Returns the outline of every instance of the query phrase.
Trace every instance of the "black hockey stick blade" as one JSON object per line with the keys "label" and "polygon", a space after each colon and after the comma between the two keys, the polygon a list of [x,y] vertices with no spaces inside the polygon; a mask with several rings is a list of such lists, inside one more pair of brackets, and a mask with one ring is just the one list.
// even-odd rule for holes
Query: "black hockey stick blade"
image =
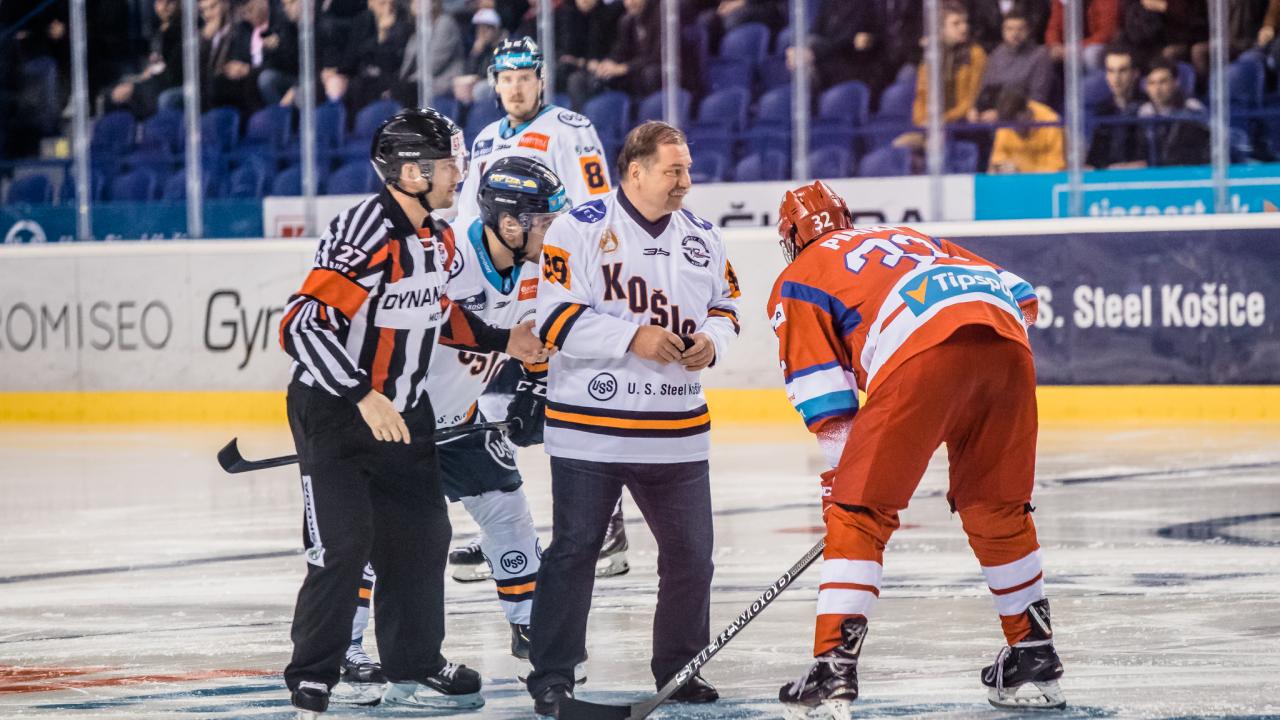
{"label": "black hockey stick blade", "polygon": [[816,544],[785,573],[770,586],[707,646],[692,659],[652,697],[644,701],[621,706],[594,703],[574,698],[567,698],[560,703],[558,720],[641,720],[646,717],[681,688],[750,622],[760,613],[822,554],[825,544],[824,538]]}
{"label": "black hockey stick blade", "polygon": [[[289,455],[259,460],[248,460],[243,457],[238,449],[237,438],[233,439],[216,454],[221,469],[230,474],[234,474],[288,465],[298,462],[298,455]],[[456,436],[491,430],[506,432],[509,426],[509,421],[454,426],[436,431],[431,437],[436,443]]]}

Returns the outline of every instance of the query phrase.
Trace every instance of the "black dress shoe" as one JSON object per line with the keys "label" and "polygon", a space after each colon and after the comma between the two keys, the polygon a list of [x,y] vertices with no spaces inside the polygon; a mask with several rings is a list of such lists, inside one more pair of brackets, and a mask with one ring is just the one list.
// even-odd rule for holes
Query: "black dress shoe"
{"label": "black dress shoe", "polygon": [[709,683],[699,675],[695,675],[668,699],[672,702],[691,703],[707,703],[714,702],[720,698],[718,691]]}
{"label": "black dress shoe", "polygon": [[573,692],[571,686],[562,684],[556,684],[548,687],[534,697],[536,715],[543,717],[558,718],[560,702],[564,699],[573,697]]}

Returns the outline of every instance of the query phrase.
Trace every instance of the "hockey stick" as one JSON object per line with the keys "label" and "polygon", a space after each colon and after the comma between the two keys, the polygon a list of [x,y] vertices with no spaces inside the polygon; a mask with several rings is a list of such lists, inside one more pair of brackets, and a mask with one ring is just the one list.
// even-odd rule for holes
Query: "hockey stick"
{"label": "hockey stick", "polygon": [[[237,438],[233,438],[230,442],[218,452],[217,457],[219,464],[225,472],[233,474],[287,465],[298,462],[298,455],[290,455],[258,460],[248,460],[243,457],[238,449]],[[437,443],[443,440],[462,435],[491,430],[496,430],[506,433],[510,421],[504,421],[469,425],[460,425],[438,430],[430,436],[432,441]]]}
{"label": "hockey stick", "polygon": [[715,654],[760,613],[822,554],[826,539],[820,541],[767,589],[707,646],[692,659],[652,697],[647,700],[623,706],[592,703],[574,698],[566,698],[559,703],[559,720],[640,720],[646,717],[690,680]]}

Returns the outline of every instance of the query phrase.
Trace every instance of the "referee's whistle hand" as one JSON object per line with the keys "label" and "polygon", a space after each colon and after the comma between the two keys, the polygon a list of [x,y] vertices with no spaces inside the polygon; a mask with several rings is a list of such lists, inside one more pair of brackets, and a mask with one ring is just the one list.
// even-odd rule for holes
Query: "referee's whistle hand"
{"label": "referee's whistle hand", "polygon": [[512,328],[505,353],[523,362],[532,363],[539,363],[544,362],[549,358],[549,354],[542,342],[533,332],[534,320],[528,320]]}
{"label": "referee's whistle hand", "polygon": [[657,325],[641,325],[633,337],[629,350],[638,356],[644,359],[663,364],[680,361],[684,348],[683,341],[675,334]]}
{"label": "referee's whistle hand", "polygon": [[375,390],[370,392],[358,402],[357,406],[363,418],[370,428],[375,438],[380,441],[410,443],[411,437],[403,418],[394,405],[387,397]]}

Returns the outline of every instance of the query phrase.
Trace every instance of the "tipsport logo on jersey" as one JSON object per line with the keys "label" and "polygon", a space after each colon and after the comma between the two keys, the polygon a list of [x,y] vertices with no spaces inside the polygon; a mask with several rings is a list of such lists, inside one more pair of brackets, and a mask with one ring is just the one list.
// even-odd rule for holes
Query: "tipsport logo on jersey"
{"label": "tipsport logo on jersey", "polygon": [[927,269],[906,282],[898,294],[914,315],[921,316],[940,303],[953,298],[974,293],[986,294],[995,297],[1014,311],[1021,314],[1016,302],[997,275],[992,271],[956,266],[944,266]]}

